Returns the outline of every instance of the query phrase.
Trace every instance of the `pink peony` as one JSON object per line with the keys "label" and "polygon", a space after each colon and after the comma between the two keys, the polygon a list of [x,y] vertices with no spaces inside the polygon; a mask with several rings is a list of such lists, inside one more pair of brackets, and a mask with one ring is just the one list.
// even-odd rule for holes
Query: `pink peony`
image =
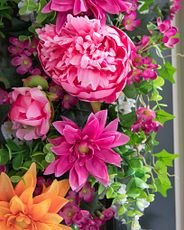
{"label": "pink peony", "polygon": [[45,137],[49,129],[51,116],[51,106],[44,92],[37,88],[34,88],[23,87],[19,88],[14,88],[14,90],[10,95],[12,105],[9,113],[9,117],[10,119],[13,123],[13,127],[16,131],[16,135],[19,139],[28,141],[31,140]]}
{"label": "pink peony", "polygon": [[52,123],[56,129],[62,136],[49,141],[56,146],[51,149],[56,155],[56,160],[49,165],[45,171],[45,175],[55,173],[55,176],[58,177],[70,170],[69,181],[72,189],[78,192],[81,188],[87,181],[89,174],[90,174],[103,184],[108,185],[109,179],[107,169],[105,162],[108,163],[113,164],[119,167],[121,166],[121,159],[120,155],[113,151],[112,148],[125,144],[129,141],[129,137],[117,131],[118,123],[118,119],[116,119],[110,123],[105,127],[107,116],[107,111],[103,110],[95,114],[92,113],[89,117],[86,124],[82,130],[73,122],[67,118],[63,117],[63,121],[59,121]]}
{"label": "pink peony", "polygon": [[86,17],[74,17],[68,14],[68,22],[62,29],[60,34],[57,33],[54,25],[47,25],[43,28],[37,30],[40,40],[38,48],[39,58],[45,71],[57,84],[62,86],[66,91],[72,95],[77,97],[82,100],[87,101],[97,101],[110,103],[116,100],[118,96],[126,84],[128,72],[130,71],[130,57],[131,51],[135,49],[132,42],[125,33],[115,27],[101,26],[99,20],[90,20]]}
{"label": "pink peony", "polygon": [[47,13],[53,11],[57,11],[58,13],[57,19],[56,22],[56,29],[58,33],[66,20],[67,16],[67,14],[72,14],[75,16],[82,14],[80,13],[85,13],[89,15],[91,15],[91,13],[104,24],[105,24],[106,20],[106,12],[112,14],[117,14],[121,12],[129,12],[131,11],[133,7],[133,3],[130,3],[130,1],[120,0],[72,0],[65,2],[67,1],[57,0],[50,0],[50,1],[42,10],[43,13]]}

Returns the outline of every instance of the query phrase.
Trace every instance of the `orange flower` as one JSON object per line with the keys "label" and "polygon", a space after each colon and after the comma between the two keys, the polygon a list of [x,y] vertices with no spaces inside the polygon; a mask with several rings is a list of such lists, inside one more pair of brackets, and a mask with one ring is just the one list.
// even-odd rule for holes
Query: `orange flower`
{"label": "orange flower", "polygon": [[1,173],[0,178],[0,230],[20,230],[24,229],[29,230],[70,230],[71,228],[60,224],[62,218],[57,214],[60,209],[68,202],[64,197],[69,189],[69,185],[68,180],[64,180],[60,181],[54,180],[52,184],[48,188],[44,188],[43,192],[40,195],[33,197],[33,193],[36,185],[36,165],[37,164],[33,163],[30,168],[23,177],[23,178],[14,189],[9,177],[5,173]]}

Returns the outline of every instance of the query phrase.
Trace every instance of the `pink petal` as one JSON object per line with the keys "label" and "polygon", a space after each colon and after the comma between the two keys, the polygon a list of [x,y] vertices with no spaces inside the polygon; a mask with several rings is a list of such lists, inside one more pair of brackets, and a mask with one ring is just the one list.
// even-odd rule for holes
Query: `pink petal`
{"label": "pink petal", "polygon": [[55,173],[55,170],[57,165],[59,161],[60,160],[55,160],[54,162],[50,163],[46,169],[45,168],[44,175],[49,175]]}
{"label": "pink petal", "polygon": [[103,184],[106,185],[108,185],[109,178],[107,168],[104,162],[98,158],[97,157],[93,157],[93,158],[87,161],[86,162],[86,167],[92,176],[93,176],[99,181]]}
{"label": "pink petal", "polygon": [[95,138],[98,133],[99,127],[99,122],[97,118],[95,116],[92,120],[91,119],[89,123],[88,120],[82,131],[83,136],[87,135],[89,138]]}
{"label": "pink petal", "polygon": [[65,155],[70,153],[70,151],[69,151],[71,147],[71,145],[65,141],[63,142],[57,146],[52,147],[51,150],[57,155]]}
{"label": "pink petal", "polygon": [[79,139],[80,141],[81,135],[81,131],[78,129],[76,129],[68,125],[63,129],[63,134],[65,138],[68,143],[73,144],[77,142]]}
{"label": "pink petal", "polygon": [[119,154],[118,154],[112,150],[110,149],[101,149],[103,150],[98,151],[100,150],[95,150],[95,156],[99,157],[100,159],[108,163],[113,164],[119,167],[121,167],[121,160],[122,160]]}
{"label": "pink petal", "polygon": [[70,171],[69,179],[70,185],[73,191],[79,191],[86,182],[88,177],[88,172],[85,166],[83,165],[81,166],[79,165],[80,163],[78,160],[75,164],[75,165]]}

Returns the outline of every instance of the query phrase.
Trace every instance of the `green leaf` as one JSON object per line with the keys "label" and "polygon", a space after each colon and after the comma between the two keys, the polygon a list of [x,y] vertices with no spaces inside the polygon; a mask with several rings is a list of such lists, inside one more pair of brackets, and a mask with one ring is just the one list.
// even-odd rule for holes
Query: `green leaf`
{"label": "green leaf", "polygon": [[122,115],[121,113],[120,117],[121,125],[125,128],[129,128],[136,120],[136,114],[133,110],[133,112],[126,114]]}
{"label": "green leaf", "polygon": [[0,165],[5,165],[9,160],[9,154],[7,150],[5,149],[0,149]]}
{"label": "green leaf", "polygon": [[168,153],[165,149],[163,150],[159,153],[156,153],[152,155],[156,157],[161,161],[167,166],[168,166],[172,167],[173,165],[173,160],[177,158],[179,156],[178,154],[174,154]]}
{"label": "green leaf", "polygon": [[12,163],[13,167],[15,170],[19,170],[23,163],[23,155],[21,154],[19,154],[13,159]]}
{"label": "green leaf", "polygon": [[161,78],[162,77],[164,79],[165,79],[171,82],[171,83],[175,83],[174,77],[173,76],[176,70],[171,64],[170,62],[166,62],[164,66],[162,66],[162,68],[158,70],[158,72]]}
{"label": "green leaf", "polygon": [[166,197],[167,195],[167,190],[171,188],[172,188],[172,186],[170,181],[168,177],[166,176],[164,177],[159,177],[155,180],[156,188],[157,186],[157,191],[161,193],[162,195],[162,196]]}
{"label": "green leaf", "polygon": [[10,178],[13,183],[18,183],[22,178],[19,176],[11,176]]}
{"label": "green leaf", "polygon": [[109,187],[108,187],[106,195],[107,199],[113,198],[114,196],[114,190],[111,186]]}
{"label": "green leaf", "polygon": [[148,188],[149,187],[147,183],[141,179],[137,177],[134,178],[134,179],[136,186],[142,189]]}
{"label": "green leaf", "polygon": [[129,85],[127,84],[123,91],[125,95],[129,98],[135,98],[137,95],[138,94],[136,88],[134,84]]}
{"label": "green leaf", "polygon": [[156,113],[156,119],[162,124],[163,124],[167,121],[174,119],[176,117],[174,115],[170,114],[163,110],[157,110]]}

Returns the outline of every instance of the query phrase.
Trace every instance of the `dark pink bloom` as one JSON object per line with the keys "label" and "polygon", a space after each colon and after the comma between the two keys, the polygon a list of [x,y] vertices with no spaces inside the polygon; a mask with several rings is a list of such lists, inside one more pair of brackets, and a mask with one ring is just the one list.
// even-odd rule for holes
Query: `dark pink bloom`
{"label": "dark pink bloom", "polygon": [[28,47],[28,40],[24,41],[20,41],[18,38],[14,37],[10,37],[9,41],[11,44],[8,48],[8,50],[12,56],[15,56],[23,54],[25,49]]}
{"label": "dark pink bloom", "polygon": [[6,172],[6,166],[4,165],[0,165],[0,174],[2,172]]}
{"label": "dark pink bloom", "polygon": [[85,210],[81,210],[77,212],[76,212],[74,216],[73,217],[73,221],[75,225],[76,225],[82,229],[83,229],[83,227],[87,226],[88,220],[89,222],[92,218],[91,213],[90,215],[89,211]]}
{"label": "dark pink bloom", "polygon": [[130,12],[132,7],[132,5],[131,1],[121,0],[110,0],[106,1],[102,0],[72,0],[65,2],[67,1],[55,0],[50,0],[50,2],[44,7],[42,11],[43,13],[47,13],[53,11],[54,11],[58,12],[56,24],[56,29],[58,33],[61,29],[61,28],[66,20],[67,14],[72,14],[75,16],[79,15],[82,13],[88,14],[88,15],[92,13],[93,14],[95,18],[100,19],[100,21],[104,24],[105,24],[106,18],[106,13],[115,14],[117,14],[121,12]]}
{"label": "dark pink bloom", "polygon": [[106,163],[114,164],[119,167],[121,166],[121,158],[119,154],[112,150],[112,148],[126,144],[129,140],[129,137],[117,131],[118,125],[118,119],[116,119],[110,123],[105,127],[107,116],[107,111],[103,110],[95,114],[91,113],[83,129],[81,129],[72,121],[64,117],[63,116],[63,121],[59,121],[52,123],[56,129],[61,135],[60,137],[49,141],[56,146],[51,149],[56,155],[56,160],[49,165],[45,171],[45,174],[50,174],[54,173],[57,178],[70,170],[69,180],[72,190],[79,191],[81,188],[87,181],[89,174],[90,174],[103,184],[107,185],[109,180]]}
{"label": "dark pink bloom", "polygon": [[69,203],[65,205],[59,213],[59,214],[65,221],[66,225],[71,225],[73,223],[73,219],[76,213],[76,216],[81,211],[78,206],[77,206],[71,202],[69,202]]}
{"label": "dark pink bloom", "polygon": [[76,105],[78,103],[78,99],[77,98],[72,96],[73,95],[65,94],[62,101],[62,107],[66,109],[70,109],[71,107]]}
{"label": "dark pink bloom", "polygon": [[4,90],[1,88],[0,89],[0,105],[7,104],[9,103],[9,96],[8,92]]}
{"label": "dark pink bloom", "polygon": [[137,50],[141,50],[141,51],[145,49],[149,46],[150,42],[150,37],[145,35],[142,37],[142,38],[136,45]]}
{"label": "dark pink bloom", "polygon": [[182,8],[181,3],[183,1],[179,0],[172,0],[172,4],[170,8],[170,18],[173,19],[174,15]]}
{"label": "dark pink bloom", "polygon": [[137,27],[139,26],[141,22],[140,20],[136,20],[136,12],[132,12],[129,14],[124,16],[122,23],[124,27],[124,29],[129,30],[127,31],[132,31]]}
{"label": "dark pink bloom", "polygon": [[141,107],[137,109],[136,113],[137,117],[137,121],[131,126],[131,130],[134,132],[139,132],[140,130],[144,131],[146,135],[149,135],[151,131],[152,132],[157,132],[159,127],[161,127],[162,126],[160,122],[154,120],[156,117],[156,115],[154,111],[150,109],[146,108],[143,108]]}
{"label": "dark pink bloom", "polygon": [[14,58],[11,61],[11,63],[12,65],[17,67],[16,69],[17,73],[20,73],[18,74],[23,75],[27,73],[27,71],[28,73],[32,65],[32,59],[26,55],[24,54],[22,54],[19,56],[12,57]]}
{"label": "dark pink bloom", "polygon": [[93,200],[94,196],[95,188],[91,186],[91,183],[89,182],[87,182],[79,192],[79,197],[85,201],[86,202],[91,202]]}
{"label": "dark pink bloom", "polygon": [[103,217],[104,215],[104,220],[107,221],[113,218],[115,214],[115,212],[111,207],[107,209],[105,209],[102,213]]}
{"label": "dark pink bloom", "polygon": [[161,18],[158,18],[157,21],[158,28],[161,33],[163,33],[163,38],[162,40],[165,46],[169,48],[173,48],[175,44],[179,42],[179,38],[175,37],[177,35],[178,31],[176,27],[172,26],[171,27],[171,22],[170,20],[166,20],[162,21]]}
{"label": "dark pink bloom", "polygon": [[78,195],[79,194],[73,191],[69,191],[69,192],[66,198],[68,200],[74,204],[77,205],[79,205],[80,199]]}
{"label": "dark pink bloom", "polygon": [[32,68],[32,66],[29,70],[29,73],[32,75],[41,75],[41,71],[42,73],[41,68],[35,67],[37,68]]}
{"label": "dark pink bloom", "polygon": [[91,20],[87,17],[73,17],[72,15],[68,15],[67,22],[63,27],[60,34],[57,33],[54,25],[46,25],[43,29],[36,29],[40,39],[38,50],[38,56],[46,73],[51,77],[54,82],[62,87],[68,93],[84,101],[97,102],[97,101],[111,103],[115,101],[126,84],[128,74],[130,70],[131,58],[130,56],[135,47],[127,35],[122,31],[117,28],[104,25],[103,27],[98,19]]}

